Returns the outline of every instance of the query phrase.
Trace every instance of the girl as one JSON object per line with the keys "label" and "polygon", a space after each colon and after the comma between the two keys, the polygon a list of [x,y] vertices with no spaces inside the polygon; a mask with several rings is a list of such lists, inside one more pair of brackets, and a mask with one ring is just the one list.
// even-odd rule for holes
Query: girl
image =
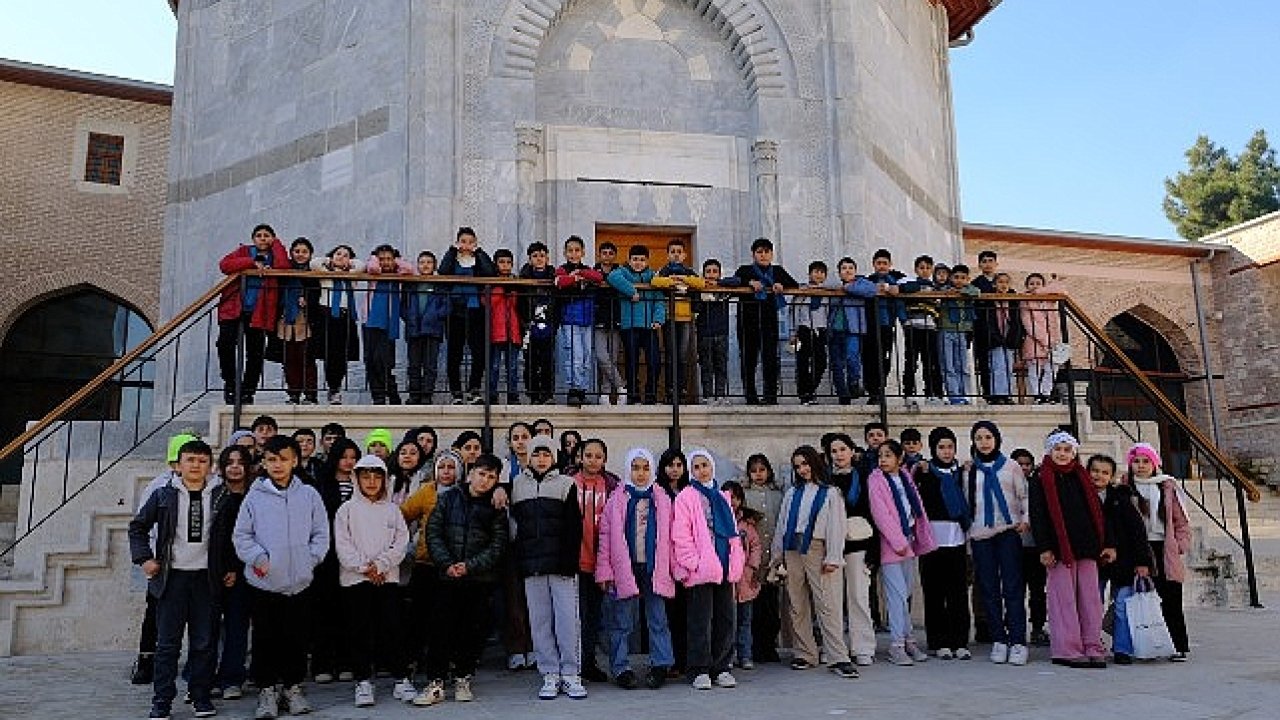
{"label": "girl", "polygon": [[[668,674],[670,680],[684,675],[687,664],[687,594],[683,584],[676,583],[674,595],[666,601],[666,612],[673,644],[673,651],[675,662]],[[660,456],[657,482],[658,486],[663,489],[673,503],[679,492],[689,485],[689,478],[686,456],[678,449],[669,448]]]}
{"label": "girl", "polygon": [[1111,560],[1115,550],[1104,548],[1105,530],[1101,504],[1086,471],[1077,460],[1078,441],[1069,433],[1060,430],[1049,435],[1045,442],[1046,456],[1041,466],[1037,482],[1030,485],[1031,525],[1048,577],[1047,595],[1049,620],[1052,631],[1050,642],[1052,661],[1056,664],[1079,668],[1105,668],[1106,664],[1101,639],[1102,604],[1098,589],[1098,559]]}
{"label": "girl", "polygon": [[[250,597],[247,584],[244,579],[244,563],[236,557],[232,540],[232,531],[242,502],[251,480],[252,455],[245,447],[232,446],[223,449],[218,458],[217,471],[225,491],[218,496],[213,511],[213,518],[210,531],[210,573],[212,577],[225,579],[218,585],[221,593],[216,606],[222,630],[221,650],[213,687],[220,690],[224,699],[232,700],[242,697],[242,688],[246,678],[245,662],[248,648]],[[227,576],[232,576],[228,585]]]}
{"label": "girl", "polygon": [[354,695],[357,708],[375,704],[372,670],[375,662],[386,667],[398,680],[393,691],[394,699],[409,702],[418,694],[408,675],[406,662],[401,651],[400,622],[399,565],[404,556],[409,534],[399,508],[389,500],[386,465],[375,456],[367,455],[357,463],[355,469],[359,491],[340,507],[334,519],[334,541],[340,567],[339,579],[346,608],[356,684]]}
{"label": "girl", "polygon": [[[1022,358],[1027,366],[1028,384],[1035,395],[1037,404],[1049,403],[1053,392],[1055,369],[1051,360],[1052,348],[1062,342],[1061,328],[1057,302],[1042,300],[1022,300],[1020,304],[1020,318],[1025,337],[1022,344]],[[1038,273],[1032,273],[1024,280],[1027,294],[1038,295],[1063,292],[1059,283],[1047,285],[1044,276]]]}
{"label": "girl", "polygon": [[[1029,640],[1032,646],[1043,647],[1049,644],[1048,635],[1045,628],[1047,623],[1046,586],[1047,577],[1045,567],[1041,564],[1033,533],[1029,529],[1021,534],[1022,544],[1022,575],[1027,596],[1031,629]],[[1035,458],[1027,448],[1017,448],[1010,454],[1010,458],[1018,463],[1028,483],[1036,476]]]}
{"label": "girl", "polygon": [[604,605],[608,634],[610,670],[616,684],[625,690],[636,687],[637,679],[629,664],[630,640],[638,620],[639,605],[643,604],[649,642],[650,664],[644,683],[654,690],[665,684],[667,673],[675,661],[664,599],[674,597],[676,590],[671,574],[671,549],[670,534],[672,511],[671,499],[661,488],[653,489],[656,464],[649,450],[634,448],[627,452],[628,479],[622,490],[611,495],[602,516],[594,579],[605,596]]}
{"label": "girl", "polygon": [[[265,333],[275,330],[279,299],[278,283],[276,279],[249,276],[241,283],[231,283],[223,290],[218,308],[219,333],[216,342],[221,376],[224,382],[224,402],[233,405],[237,400],[250,405],[262,375]],[[219,267],[224,275],[233,275],[247,270],[284,269],[290,264],[288,254],[270,225],[260,224],[253,228],[250,244],[241,245],[221,259]],[[237,347],[244,342],[243,375],[237,378]],[[236,380],[240,379],[240,398],[236,397]]]}
{"label": "girl", "polygon": [[[320,684],[332,682],[335,677],[343,681],[352,680],[347,643],[340,641],[347,633],[345,621],[333,622],[334,617],[343,618],[339,596],[339,569],[336,554],[331,543],[331,548],[315,571],[315,578],[310,590],[312,607],[311,620],[311,662],[315,681]],[[351,499],[355,492],[355,467],[362,454],[354,441],[346,437],[335,440],[317,477],[319,491],[327,513],[332,539],[334,518],[341,505]]]}
{"label": "girl", "polygon": [[1137,443],[1126,456],[1129,468],[1128,481],[1138,496],[1139,508],[1147,527],[1147,536],[1154,559],[1155,585],[1160,598],[1164,617],[1176,650],[1171,660],[1175,662],[1186,662],[1189,650],[1189,642],[1182,602],[1182,586],[1187,572],[1182,557],[1190,548],[1191,534],[1184,502],[1173,478],[1160,472],[1161,459],[1154,447],[1145,443]]}
{"label": "girl", "polygon": [[[310,342],[312,335],[312,325],[311,316],[318,304],[320,289],[317,281],[301,278],[286,278],[281,283],[281,314],[277,322],[276,335],[283,343],[283,362],[288,404],[316,404],[318,391],[316,365]],[[291,270],[305,271],[310,269],[314,247],[306,237],[299,237],[290,245]]]}
{"label": "girl", "polygon": [[562,473],[572,475],[577,472],[579,461],[578,457],[579,447],[583,440],[581,434],[575,430],[566,430],[560,434],[560,448],[558,454],[557,463]]}
{"label": "girl", "polygon": [[[535,667],[536,660],[533,650],[523,583],[515,569],[509,553],[501,565],[502,588],[500,607],[502,611],[502,637],[508,656],[508,669],[514,671]],[[508,498],[514,480],[528,465],[528,444],[533,435],[533,427],[527,423],[518,421],[509,426],[507,437],[509,454],[502,462],[498,489],[494,492]]]}
{"label": "girl", "polygon": [[752,636],[753,620],[753,602],[758,598],[762,583],[763,551],[757,525],[762,516],[756,511],[745,505],[745,493],[742,485],[734,480],[724,483],[723,489],[730,494],[731,502],[739,528],[746,558],[743,574],[735,589],[736,613],[736,631],[735,652],[737,665],[745,670],[754,669],[753,654],[754,645]]}
{"label": "girl", "polygon": [[[579,555],[579,603],[582,623],[583,677],[590,682],[605,682],[610,678],[599,667],[596,661],[596,649],[601,621],[602,594],[594,579],[601,520],[611,488],[605,465],[607,458],[607,447],[603,440],[593,438],[581,443],[584,461],[582,469],[572,474],[582,520],[581,545]],[[571,431],[567,431],[561,435],[562,441]]]}
{"label": "girl", "polygon": [[672,567],[673,577],[687,588],[687,611],[688,673],[695,689],[708,690],[714,685],[725,688],[735,687],[737,682],[730,670],[735,621],[734,586],[741,577],[745,559],[740,537],[728,496],[717,489],[714,460],[707,450],[697,449],[688,454],[692,480],[676,497],[673,513],[672,536],[673,552]]}
{"label": "girl", "polygon": [[975,579],[980,588],[992,645],[990,658],[993,663],[1021,666],[1027,663],[1025,599],[1021,574],[1022,544],[1020,534],[1028,529],[1027,482],[1019,466],[1000,451],[1002,439],[999,428],[993,422],[982,420],[971,427],[971,461],[966,469],[968,501],[971,523],[969,530]]}
{"label": "girl", "polygon": [[879,565],[880,540],[871,511],[868,483],[869,475],[857,472],[858,450],[848,433],[834,433],[827,444],[832,463],[831,482],[840,492],[845,509],[845,525],[843,551],[843,582],[848,625],[849,650],[858,666],[868,666],[872,664],[876,646],[875,627],[871,610],[872,573]]}
{"label": "girl", "polygon": [[1091,456],[1086,465],[1095,490],[1103,504],[1103,514],[1106,534],[1113,540],[1116,551],[1115,559],[1100,569],[1100,586],[1105,602],[1107,581],[1111,584],[1110,595],[1115,611],[1115,624],[1112,634],[1112,646],[1115,662],[1123,665],[1132,664],[1133,647],[1125,610],[1124,600],[1131,595],[1135,577],[1148,578],[1154,561],[1147,537],[1147,528],[1138,507],[1138,500],[1131,486],[1121,483],[1115,483],[1117,466],[1115,460],[1105,455]]}
{"label": "girl", "polygon": [[307,316],[313,323],[313,355],[323,358],[329,405],[339,405],[343,403],[342,388],[346,380],[349,363],[360,359],[360,350],[357,307],[353,282],[340,277],[343,273],[358,273],[361,269],[354,260],[356,252],[348,245],[338,245],[324,257],[311,260],[311,269],[336,273],[335,279],[322,279],[319,284],[318,311]]}
{"label": "girl", "polygon": [[423,462],[423,467],[427,469],[427,480],[433,479],[432,473],[438,441],[438,436],[433,427],[423,425],[406,431],[403,437],[405,441],[411,440],[417,443],[421,451]]}
{"label": "girl", "polygon": [[920,559],[921,582],[924,593],[925,626],[929,646],[940,659],[971,659],[971,653],[967,648],[970,626],[966,539],[971,520],[963,488],[961,465],[956,460],[957,438],[949,428],[937,427],[930,432],[928,440],[932,458],[916,468],[914,476],[924,509],[930,520],[930,527],[939,548]]}
{"label": "girl", "polygon": [[[1015,351],[1022,345],[1025,335],[1017,302],[1012,300],[996,300],[981,310],[979,327],[975,327],[975,332],[982,332],[985,336],[985,344],[988,349],[988,360],[986,368],[989,376],[987,380],[991,404],[1013,405]],[[1002,295],[1017,294],[1010,288],[1011,278],[1007,273],[998,273],[995,278],[995,292]]]}
{"label": "girl", "polygon": [[841,589],[845,519],[841,499],[828,483],[826,467],[816,449],[806,445],[796,449],[790,458],[795,478],[783,498],[772,549],[773,562],[786,565],[786,590],[789,607],[789,619],[794,635],[795,654],[790,666],[794,670],[810,669],[818,664],[819,652],[813,633],[813,611],[815,607],[824,647],[832,671],[843,678],[856,678],[859,674],[850,661],[844,634]]}
{"label": "girl", "polygon": [[880,576],[885,592],[885,603],[889,618],[891,641],[889,658],[895,665],[908,666],[927,660],[927,655],[921,651],[913,637],[908,601],[912,583],[911,559],[931,552],[937,547],[917,490],[910,476],[901,466],[904,453],[900,442],[886,438],[878,448],[879,465],[870,475],[867,488],[873,517],[880,532]]}
{"label": "girl", "polygon": [[483,449],[481,434],[471,429],[460,433],[453,444],[453,449],[457,451],[462,460],[463,464],[458,470],[460,477],[465,476],[469,470],[470,466],[474,463],[481,453]]}
{"label": "girl", "polygon": [[758,593],[752,605],[751,629],[752,647],[746,656],[762,662],[778,662],[778,637],[782,629],[779,585],[765,581],[772,563],[772,548],[775,526],[783,495],[768,457],[760,453],[749,456],[746,464],[748,484],[744,489],[744,506],[758,515],[755,525],[763,553],[755,579]]}
{"label": "girl", "polygon": [[391,478],[392,484],[390,498],[397,506],[402,505],[409,496],[418,491],[430,474],[426,460],[416,440],[404,440],[397,446],[393,455]]}

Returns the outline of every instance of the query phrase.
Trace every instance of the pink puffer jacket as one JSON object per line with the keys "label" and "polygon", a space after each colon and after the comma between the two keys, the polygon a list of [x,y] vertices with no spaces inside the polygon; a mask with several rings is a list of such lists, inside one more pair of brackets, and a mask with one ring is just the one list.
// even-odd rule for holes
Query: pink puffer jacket
{"label": "pink puffer jacket", "polygon": [[[687,486],[677,496],[674,503],[672,530],[672,572],[674,579],[686,587],[707,584],[718,584],[724,580],[722,566],[716,554],[712,534],[707,525],[704,500],[699,490]],[[745,562],[745,556],[740,537],[736,535],[729,542],[730,552],[727,582],[736,583],[741,578]],[[721,492],[726,502],[730,502],[729,494]]]}
{"label": "pink puffer jacket", "polygon": [[[640,591],[632,566],[630,550],[626,537],[626,513],[629,497],[624,487],[620,487],[610,494],[600,521],[595,578],[597,582],[614,582],[617,599],[624,599],[636,596]],[[671,542],[672,502],[664,490],[655,484],[649,522],[657,522],[656,541],[652,587],[655,594],[668,598],[674,597],[675,587],[671,572]]]}

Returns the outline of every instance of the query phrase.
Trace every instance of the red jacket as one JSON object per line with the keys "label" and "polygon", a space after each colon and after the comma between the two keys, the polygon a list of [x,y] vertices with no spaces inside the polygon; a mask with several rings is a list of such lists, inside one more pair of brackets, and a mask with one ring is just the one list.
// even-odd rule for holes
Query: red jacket
{"label": "red jacket", "polygon": [[[252,328],[270,331],[275,329],[279,313],[279,291],[277,281],[273,278],[265,278],[262,283],[250,323]],[[255,247],[250,244],[241,246],[222,258],[218,266],[223,274],[230,275],[255,268]],[[233,283],[223,290],[218,311],[218,321],[234,320],[242,314],[242,283]],[[290,269],[289,254],[278,238],[273,241],[271,249],[273,269]]]}
{"label": "red jacket", "polygon": [[522,343],[523,337],[518,310],[518,296],[515,289],[507,289],[500,286],[492,286],[488,294],[491,316],[491,324],[490,343],[510,343],[518,345]]}

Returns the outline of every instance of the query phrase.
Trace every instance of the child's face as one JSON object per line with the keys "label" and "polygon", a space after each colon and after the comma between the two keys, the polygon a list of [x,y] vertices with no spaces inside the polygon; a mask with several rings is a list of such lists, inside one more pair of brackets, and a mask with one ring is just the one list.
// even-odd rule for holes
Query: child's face
{"label": "child's face", "polygon": [[369,444],[367,448],[367,451],[385,462],[390,455],[390,449],[386,444],[379,441],[376,441]]}
{"label": "child's face", "polygon": [[597,262],[603,266],[612,266],[616,264],[617,252],[615,248],[611,246],[606,246],[598,249],[596,253]]}
{"label": "child's face", "polygon": [[478,458],[482,451],[482,447],[479,440],[473,438],[468,440],[461,447],[457,449],[463,460],[468,465],[472,463]]}
{"label": "child's face", "polygon": [[810,284],[816,285],[820,285],[826,282],[827,276],[827,271],[820,269],[814,269],[809,272],[809,278]]}
{"label": "child's face", "polygon": [[397,463],[400,468],[405,469],[414,467],[419,464],[421,457],[421,452],[416,443],[402,446],[397,453]]}
{"label": "child's face", "polygon": [[584,255],[584,248],[582,244],[574,242],[572,243],[568,243],[565,247],[565,257],[568,262],[573,263],[580,263]]}
{"label": "child's face", "polygon": [[667,255],[668,263],[684,265],[687,258],[687,252],[684,246],[678,244],[667,247]]}
{"label": "child's face", "polygon": [[338,460],[337,465],[338,471],[345,475],[350,475],[353,471],[355,466],[359,459],[357,451],[349,448],[343,452],[342,457]]}
{"label": "child's face", "polygon": [[945,464],[949,464],[954,460],[956,453],[956,442],[948,438],[939,441],[935,452],[937,461],[938,460]]}
{"label": "child's face", "polygon": [[920,440],[910,440],[901,442],[905,453],[911,455],[917,455],[921,453],[923,449],[923,442]]}
{"label": "child's face", "polygon": [[431,433],[421,432],[416,435],[415,440],[424,456],[429,456],[434,452],[435,446],[435,441],[434,437]]}
{"label": "child's face", "polygon": [[944,285],[949,283],[950,273],[949,269],[936,269],[934,273],[934,282],[940,285]]}
{"label": "child's face", "polygon": [[361,492],[366,498],[375,499],[381,494],[385,482],[385,478],[384,474],[374,469],[368,468],[361,468],[357,473],[357,481]]}
{"label": "child's face", "polygon": [[278,452],[266,452],[263,461],[263,466],[269,478],[278,484],[285,484],[290,480],[298,462],[298,458],[291,448],[284,448]]}
{"label": "child's face", "polygon": [[715,281],[719,281],[722,276],[722,268],[718,265],[709,265],[704,267],[703,272],[703,277],[708,280]]}
{"label": "child's face", "polygon": [[306,245],[300,244],[296,244],[291,249],[291,258],[295,263],[302,264],[306,264],[310,262],[312,255],[312,251]]}
{"label": "child's face", "polygon": [[180,456],[178,463],[178,472],[185,483],[202,485],[207,479],[212,463],[212,457],[196,453],[185,453]]}
{"label": "child's face", "polygon": [[995,282],[994,284],[997,292],[1002,293],[1006,293],[1010,290],[1011,284],[1011,279],[1008,275],[1000,274],[995,278]]}
{"label": "child's face", "polygon": [[987,428],[980,428],[974,435],[973,439],[976,449],[981,453],[988,454],[994,452],[996,448],[996,440],[994,434],[990,432]]}
{"label": "child's face", "polygon": [[730,493],[730,499],[731,507],[736,516],[740,512],[743,502],[739,495],[736,493]]}
{"label": "child's face", "polygon": [[878,467],[885,473],[894,473],[899,469],[901,460],[893,451],[890,447],[882,445],[878,451]]}
{"label": "child's face", "polygon": [[226,465],[223,469],[221,474],[224,481],[236,483],[240,482],[246,479],[248,471],[242,454],[237,453],[230,456]]}
{"label": "child's face", "polygon": [[535,472],[542,473],[549,471],[554,464],[555,460],[551,452],[544,448],[540,448],[531,454],[529,462],[531,467]]}
{"label": "child's face", "polygon": [[961,272],[953,272],[950,276],[950,282],[953,287],[958,288],[965,288],[969,283],[969,277],[967,273]]}
{"label": "child's face", "polygon": [[915,268],[918,278],[927,279],[932,279],[934,265],[926,261],[922,261],[915,264]]}
{"label": "child's face", "polygon": [[710,461],[706,456],[699,455],[692,461],[691,468],[691,473],[694,479],[701,483],[708,483],[714,479],[714,474],[712,465]]}
{"label": "child's face", "polygon": [[554,437],[554,428],[551,424],[544,422],[535,424],[534,429],[535,435],[550,437]]}
{"label": "child's face", "polygon": [[678,480],[684,475],[685,467],[683,460],[679,458],[673,458],[668,465],[664,466],[664,471],[668,479],[672,481]]}
{"label": "child's face", "polygon": [[513,258],[503,256],[495,261],[498,272],[500,276],[511,276],[513,272],[513,268],[514,262]]}
{"label": "child's face", "polygon": [[762,463],[757,462],[751,465],[748,471],[748,475],[750,482],[754,485],[764,485],[768,482],[769,476],[768,468]]}
{"label": "child's face", "polygon": [[331,257],[331,264],[335,269],[344,270],[349,270],[352,265],[353,258],[346,248],[339,248],[334,251]]}
{"label": "child's face", "polygon": [[853,448],[841,440],[836,440],[831,443],[830,452],[834,466],[841,468],[848,468],[852,466],[853,462]]}
{"label": "child's face", "polygon": [[1032,475],[1034,471],[1034,462],[1031,458],[1020,455],[1017,461],[1025,477],[1029,479]]}
{"label": "child's face", "polygon": [[584,447],[582,451],[582,469],[587,473],[593,475],[597,475],[603,472],[606,461],[606,454],[599,444],[593,442]]}
{"label": "child's face", "polygon": [[641,255],[630,255],[628,259],[628,265],[633,271],[638,273],[643,271],[648,268],[648,257]]}
{"label": "child's face", "polygon": [[276,236],[271,232],[264,229],[259,229],[253,233],[252,240],[255,247],[258,251],[266,252],[270,249]]}
{"label": "child's face", "polygon": [[527,449],[531,436],[527,428],[523,426],[519,426],[511,430],[509,437],[509,444],[512,450],[517,456],[522,457],[527,454]]}
{"label": "child's face", "polygon": [[1076,452],[1075,448],[1070,444],[1065,442],[1054,445],[1050,452],[1050,457],[1053,463],[1060,466],[1064,466],[1068,465],[1074,460]]}
{"label": "child's face", "polygon": [[846,284],[852,282],[856,277],[857,269],[856,264],[848,262],[842,262],[838,267],[838,274],[841,281]]}
{"label": "child's face", "polygon": [[878,428],[874,428],[864,433],[864,438],[869,448],[874,449],[879,447],[887,438],[887,433],[882,429]]}
{"label": "child's face", "polygon": [[474,254],[478,244],[478,240],[474,235],[468,234],[464,234],[457,238],[455,245],[460,255],[468,256]]}
{"label": "child's face", "polygon": [[807,482],[813,481],[813,470],[808,461],[802,456],[796,455],[792,460],[792,464],[793,470],[798,477]]}
{"label": "child's face", "polygon": [[549,261],[549,257],[547,251],[537,250],[529,254],[529,260],[532,267],[539,270],[546,268]]}
{"label": "child's face", "polygon": [[882,257],[873,259],[873,267],[876,273],[881,274],[888,273],[892,268],[892,262],[889,258]]}
{"label": "child's face", "polygon": [[979,259],[979,267],[982,273],[989,276],[995,273],[998,267],[998,263],[996,258],[988,256]]}
{"label": "child's face", "polygon": [[769,248],[761,247],[753,251],[753,257],[756,264],[763,266],[767,266],[771,264],[774,256],[774,251]]}
{"label": "child's face", "polygon": [[314,454],[316,447],[315,439],[312,435],[302,434],[295,437],[295,440],[298,444],[302,454],[302,459],[308,459]]}
{"label": "child's face", "polygon": [[497,483],[498,477],[498,473],[491,469],[487,468],[475,468],[470,471],[468,483],[472,496],[477,496],[482,495],[492,490]]}
{"label": "child's face", "polygon": [[458,475],[458,468],[455,460],[451,458],[442,461],[437,467],[435,477],[438,485],[443,486],[452,486],[456,482]]}
{"label": "child's face", "polygon": [[646,458],[638,457],[632,460],[630,471],[630,475],[631,483],[640,489],[648,486],[652,479],[652,475],[649,462]]}
{"label": "child's face", "polygon": [[437,263],[435,257],[428,255],[422,255],[418,257],[417,265],[419,274],[424,275],[433,275],[435,272]]}
{"label": "child's face", "polygon": [[385,273],[390,273],[396,271],[396,259],[394,253],[387,251],[377,253],[376,257],[380,270]]}
{"label": "child's face", "polygon": [[1155,467],[1149,458],[1142,456],[1136,456],[1131,460],[1130,464],[1136,477],[1143,478],[1150,478],[1154,473]]}
{"label": "child's face", "polygon": [[252,429],[256,445],[260,445],[270,438],[277,434],[277,429],[267,424],[260,424]]}
{"label": "child's face", "polygon": [[1040,276],[1031,276],[1026,281],[1026,288],[1031,291],[1033,291],[1044,287],[1045,282]]}
{"label": "child's face", "polygon": [[1102,489],[1110,485],[1114,474],[1112,468],[1108,463],[1095,461],[1089,465],[1089,473],[1092,481],[1095,488]]}

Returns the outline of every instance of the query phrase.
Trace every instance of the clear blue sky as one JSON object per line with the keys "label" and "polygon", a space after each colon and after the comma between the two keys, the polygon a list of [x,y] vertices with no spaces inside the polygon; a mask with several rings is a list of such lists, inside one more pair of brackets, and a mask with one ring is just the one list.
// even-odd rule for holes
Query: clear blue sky
{"label": "clear blue sky", "polygon": [[[977,29],[975,44],[952,53],[964,217],[973,222],[1173,238],[1174,231],[1161,212],[1162,180],[1184,167],[1183,153],[1202,132],[1236,153],[1256,128],[1267,129],[1274,146],[1280,146],[1280,88],[1273,49],[1280,34],[1280,3],[1273,0],[1196,1],[1192,0],[1006,0]],[[163,83],[172,81],[174,21],[165,0],[1,0],[0,56]]]}

